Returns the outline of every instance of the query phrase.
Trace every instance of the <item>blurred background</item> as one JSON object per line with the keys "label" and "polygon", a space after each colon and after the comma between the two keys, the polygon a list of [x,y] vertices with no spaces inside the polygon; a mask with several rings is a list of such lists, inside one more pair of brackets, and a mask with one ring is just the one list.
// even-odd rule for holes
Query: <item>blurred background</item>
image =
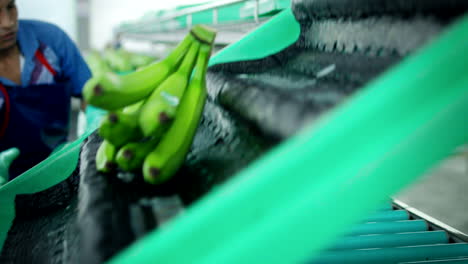
{"label": "blurred background", "polygon": [[71,38],[77,42],[82,50],[86,50],[90,48],[101,49],[112,40],[114,29],[121,23],[125,21],[137,20],[148,12],[174,8],[181,5],[194,4],[205,2],[201,0],[156,1],[148,0],[135,0],[131,1],[123,0],[46,0],[42,1],[28,0],[21,0],[17,2],[20,18],[37,19],[51,22],[61,26],[67,32]]}

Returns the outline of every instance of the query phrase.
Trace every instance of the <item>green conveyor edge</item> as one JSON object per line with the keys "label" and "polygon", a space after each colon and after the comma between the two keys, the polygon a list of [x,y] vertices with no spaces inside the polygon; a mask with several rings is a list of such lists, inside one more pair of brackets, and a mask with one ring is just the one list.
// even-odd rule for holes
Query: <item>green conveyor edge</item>
{"label": "green conveyor edge", "polygon": [[[241,172],[229,182],[208,194],[193,205],[180,217],[175,219],[165,227],[155,231],[135,243],[112,259],[109,263],[145,263],[155,261],[163,263],[299,263],[311,259],[370,212],[376,209],[393,194],[412,183],[426,171],[447,156],[457,147],[468,141],[467,127],[468,119],[468,55],[465,50],[468,45],[468,17],[464,17],[453,25],[437,39],[378,78],[328,115],[283,143]],[[229,57],[228,48],[222,55]]]}

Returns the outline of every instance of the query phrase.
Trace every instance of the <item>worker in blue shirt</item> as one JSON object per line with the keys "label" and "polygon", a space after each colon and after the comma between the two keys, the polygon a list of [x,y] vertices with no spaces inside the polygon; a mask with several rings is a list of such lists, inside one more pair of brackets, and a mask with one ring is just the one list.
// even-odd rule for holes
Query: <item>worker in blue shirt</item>
{"label": "worker in blue shirt", "polygon": [[71,96],[80,97],[82,89],[85,83],[91,76],[91,72],[71,39],[57,26],[43,22],[31,20],[18,20],[18,12],[14,0],[0,0],[0,153],[13,148],[19,149],[20,154],[13,162],[9,170],[9,179],[14,178],[44,159],[57,147],[65,142],[68,134]]}

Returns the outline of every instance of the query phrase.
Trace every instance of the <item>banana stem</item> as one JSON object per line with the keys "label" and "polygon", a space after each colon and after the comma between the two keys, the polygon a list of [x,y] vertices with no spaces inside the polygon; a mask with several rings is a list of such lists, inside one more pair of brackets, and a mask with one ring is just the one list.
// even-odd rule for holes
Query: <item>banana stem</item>
{"label": "banana stem", "polygon": [[200,43],[203,43],[209,45],[213,44],[217,31],[213,28],[211,28],[204,25],[196,25],[194,26],[193,26],[190,32]]}

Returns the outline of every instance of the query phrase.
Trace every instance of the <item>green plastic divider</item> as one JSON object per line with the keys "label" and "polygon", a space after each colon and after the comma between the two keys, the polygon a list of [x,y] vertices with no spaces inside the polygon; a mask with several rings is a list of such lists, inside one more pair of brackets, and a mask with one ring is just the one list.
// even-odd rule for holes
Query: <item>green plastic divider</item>
{"label": "green plastic divider", "polygon": [[[291,4],[291,0],[267,0],[263,1],[259,1],[258,6],[258,14],[260,17],[265,16],[269,16],[278,12],[283,9],[289,8]],[[246,2],[240,10],[240,17],[243,18],[250,18],[254,17],[256,3],[253,1],[249,1],[251,2]]]}
{"label": "green plastic divider", "polygon": [[113,259],[110,263],[144,263],[154,261],[169,263],[297,263],[314,257],[370,212],[377,209],[390,196],[411,183],[432,166],[468,140],[466,125],[468,121],[468,54],[466,50],[468,43],[468,18],[464,17],[432,43],[380,77],[317,123],[283,143],[241,172],[229,182],[208,194],[167,226],[138,241]]}
{"label": "green plastic divider", "polygon": [[388,202],[390,203],[385,203],[384,205],[379,208],[379,210],[383,211],[388,210],[394,210],[392,203]]}
{"label": "green plastic divider", "polygon": [[[248,2],[240,2],[216,8],[218,15],[217,23],[221,24],[226,23],[236,23],[246,21],[250,21],[254,18],[255,3],[247,1]],[[258,15],[261,17],[266,17],[271,16],[281,11],[290,7],[291,1],[289,0],[269,0],[267,1],[261,1],[259,4]],[[200,24],[213,25],[213,8],[204,11],[193,13],[191,20],[192,24]],[[178,28],[186,26],[187,16],[183,16],[176,19],[178,26]],[[202,4],[196,6],[202,6]]]}
{"label": "green plastic divider", "polygon": [[278,9],[285,9],[290,7],[291,5],[291,0],[276,0],[275,2],[277,10]]}
{"label": "green plastic divider", "polygon": [[468,264],[468,258],[459,258],[461,259],[443,260],[426,261],[408,262],[402,262],[399,264]]}
{"label": "green plastic divider", "polygon": [[343,237],[337,241],[332,248],[328,249],[333,251],[340,250],[365,249],[374,248],[402,247],[403,246],[429,245],[436,244],[447,244],[449,239],[448,234],[444,231],[432,231],[428,232],[401,233],[393,234],[369,235]]}
{"label": "green plastic divider", "polygon": [[[203,11],[195,13],[192,16],[192,23],[195,24],[203,24],[207,25],[212,24],[213,20],[213,12],[210,10],[205,10],[207,11]],[[222,19],[225,17],[219,17]]]}
{"label": "green plastic divider", "polygon": [[406,232],[417,232],[426,231],[430,228],[427,222],[423,220],[412,220],[410,221],[404,221],[386,222],[366,223],[358,225],[353,226],[348,230],[347,235],[352,236],[362,235],[379,234],[401,233]]}
{"label": "green plastic divider", "polygon": [[300,24],[296,21],[291,9],[288,8],[274,17],[266,23],[256,29],[239,41],[230,45],[217,53],[210,61],[210,66],[217,64],[237,61],[252,60],[259,59],[277,53],[297,41],[300,35]]}
{"label": "green plastic divider", "polygon": [[97,129],[102,119],[107,113],[107,111],[91,106],[87,106],[86,111],[86,131],[90,131],[91,132]]}
{"label": "green plastic divider", "polygon": [[[242,7],[243,7],[245,3],[236,3],[223,7],[217,8],[218,16],[218,23],[223,24],[221,23],[225,23],[240,22],[248,19],[240,17],[240,11]],[[213,10],[209,9],[201,12],[194,13],[192,16],[192,24],[200,24],[213,25]],[[186,21],[186,16],[184,16],[180,19]]]}
{"label": "green plastic divider", "polygon": [[391,264],[407,261],[430,260],[436,260],[446,258],[468,257],[468,244],[461,243],[459,244],[433,245],[427,246],[417,246],[392,248],[344,251],[324,252],[314,261],[308,263],[313,264],[349,264],[354,263],[359,264],[368,263]]}
{"label": "green plastic divider", "polygon": [[240,17],[240,11],[244,3],[237,3],[227,7],[218,9],[218,19],[220,19],[222,23],[223,22],[235,22],[245,20]]}
{"label": "green plastic divider", "polygon": [[404,210],[395,210],[391,211],[383,211],[371,214],[370,216],[366,217],[365,222],[379,222],[398,221],[409,220],[410,217],[408,212]]}

